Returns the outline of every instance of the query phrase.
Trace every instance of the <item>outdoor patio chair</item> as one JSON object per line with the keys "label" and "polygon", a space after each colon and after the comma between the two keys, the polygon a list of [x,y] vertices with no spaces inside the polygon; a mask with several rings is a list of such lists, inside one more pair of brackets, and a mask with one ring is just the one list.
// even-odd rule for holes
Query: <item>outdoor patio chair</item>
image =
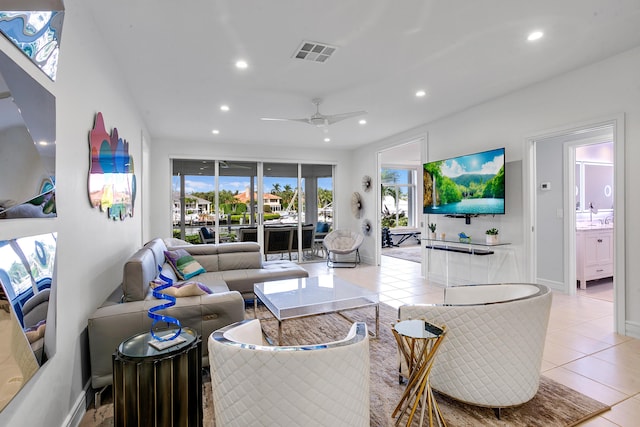
{"label": "outdoor patio chair", "polygon": [[[315,239],[315,233],[316,227],[312,224],[302,226],[302,249],[305,257],[311,257],[313,254],[313,247]],[[293,229],[292,242],[292,252],[298,252],[298,232],[297,227]]]}
{"label": "outdoor patio chair", "polygon": [[286,252],[291,260],[291,253],[293,233],[293,227],[287,227],[276,226],[272,227],[265,227],[264,234],[265,246],[264,250],[265,262],[269,254],[281,254],[281,258]]}
{"label": "outdoor patio chair", "polygon": [[206,227],[201,227],[199,230],[199,234],[201,242],[204,244],[215,243],[215,233],[211,230]]}
{"label": "outdoor patio chair", "polygon": [[238,230],[239,235],[238,237],[238,241],[242,242],[246,242],[250,241],[253,242],[257,242],[258,240],[257,229],[256,227],[243,227]]}
{"label": "outdoor patio chair", "polygon": [[[349,230],[342,230],[338,229],[327,234],[323,241],[323,244],[327,252],[327,265],[330,267],[354,267],[360,263],[359,247],[362,245],[364,238],[363,234]],[[338,261],[337,256],[342,255],[346,255],[355,253],[355,258],[353,262],[343,261]]]}

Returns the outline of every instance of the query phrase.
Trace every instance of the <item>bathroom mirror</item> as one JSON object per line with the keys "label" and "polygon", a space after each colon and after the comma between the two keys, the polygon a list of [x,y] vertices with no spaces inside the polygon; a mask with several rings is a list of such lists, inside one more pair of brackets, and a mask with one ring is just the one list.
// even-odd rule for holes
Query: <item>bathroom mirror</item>
{"label": "bathroom mirror", "polygon": [[46,217],[56,217],[55,194],[55,98],[10,58],[5,53],[0,51],[0,219]]}
{"label": "bathroom mirror", "polygon": [[42,364],[52,357],[55,350],[54,268],[56,255],[56,233],[38,235],[0,241],[0,343],[0,411],[5,407],[35,373]]}
{"label": "bathroom mirror", "polygon": [[584,163],[584,180],[585,210],[591,205],[600,211],[604,211],[613,210],[614,206],[613,194],[613,186],[614,174],[613,165],[609,164]]}

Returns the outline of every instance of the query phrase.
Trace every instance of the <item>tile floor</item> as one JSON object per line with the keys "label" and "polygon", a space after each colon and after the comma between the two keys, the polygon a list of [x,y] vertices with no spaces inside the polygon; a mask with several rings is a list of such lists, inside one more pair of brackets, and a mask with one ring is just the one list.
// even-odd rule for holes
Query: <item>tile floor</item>
{"label": "tile floor", "polygon": [[[542,368],[543,374],[588,396],[612,406],[611,410],[582,424],[589,427],[614,426],[632,427],[640,425],[640,340],[613,334],[613,322],[612,285],[606,283],[596,283],[574,296],[554,293]],[[380,300],[395,307],[405,303],[436,303],[442,300],[444,288],[429,284],[426,279],[420,278],[420,263],[383,256],[381,267],[361,265],[356,268],[333,269],[335,274],[360,285],[377,289],[380,293]],[[304,265],[311,275],[325,274],[331,271],[324,263],[309,263]]]}

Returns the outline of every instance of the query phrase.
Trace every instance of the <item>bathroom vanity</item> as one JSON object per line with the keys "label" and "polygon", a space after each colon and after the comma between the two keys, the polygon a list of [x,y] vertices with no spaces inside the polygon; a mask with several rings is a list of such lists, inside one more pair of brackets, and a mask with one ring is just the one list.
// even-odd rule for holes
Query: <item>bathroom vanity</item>
{"label": "bathroom vanity", "polygon": [[576,275],[580,289],[586,289],[586,281],[600,279],[613,276],[614,268],[614,259],[613,228],[611,224],[600,225],[600,224],[595,225],[579,226],[576,231],[576,266],[577,270]]}

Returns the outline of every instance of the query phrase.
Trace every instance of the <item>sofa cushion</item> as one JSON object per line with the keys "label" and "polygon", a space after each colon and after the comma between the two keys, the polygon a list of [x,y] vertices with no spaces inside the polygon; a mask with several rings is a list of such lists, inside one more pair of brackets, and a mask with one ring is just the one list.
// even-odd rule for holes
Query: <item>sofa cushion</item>
{"label": "sofa cushion", "polygon": [[150,241],[143,246],[152,251],[154,256],[156,266],[162,265],[165,261],[165,257],[164,253],[167,249],[166,245],[162,239],[157,238]]}
{"label": "sofa cushion", "polygon": [[170,265],[171,265],[179,278],[186,280],[196,276],[207,271],[184,249],[178,249],[173,251],[164,251],[165,256]]}
{"label": "sofa cushion", "polygon": [[[160,293],[180,298],[181,297],[196,296],[213,293],[207,286],[199,282],[193,281],[186,281],[174,283],[169,287],[158,291]],[[151,289],[155,289],[166,284],[164,280],[160,279],[156,279],[150,282]]]}
{"label": "sofa cushion", "polygon": [[230,290],[237,290],[245,297],[253,297],[253,285],[257,283],[276,280],[284,280],[297,278],[308,277],[308,272],[302,267],[289,261],[283,260],[272,261],[264,262],[262,268],[256,269],[232,270],[222,271],[221,273]]}
{"label": "sofa cushion", "polygon": [[127,302],[134,301],[139,301],[145,299],[149,288],[149,282],[157,276],[158,269],[153,252],[148,248],[143,247],[130,257],[125,264],[123,270],[123,280],[122,284],[123,296],[123,300]]}

